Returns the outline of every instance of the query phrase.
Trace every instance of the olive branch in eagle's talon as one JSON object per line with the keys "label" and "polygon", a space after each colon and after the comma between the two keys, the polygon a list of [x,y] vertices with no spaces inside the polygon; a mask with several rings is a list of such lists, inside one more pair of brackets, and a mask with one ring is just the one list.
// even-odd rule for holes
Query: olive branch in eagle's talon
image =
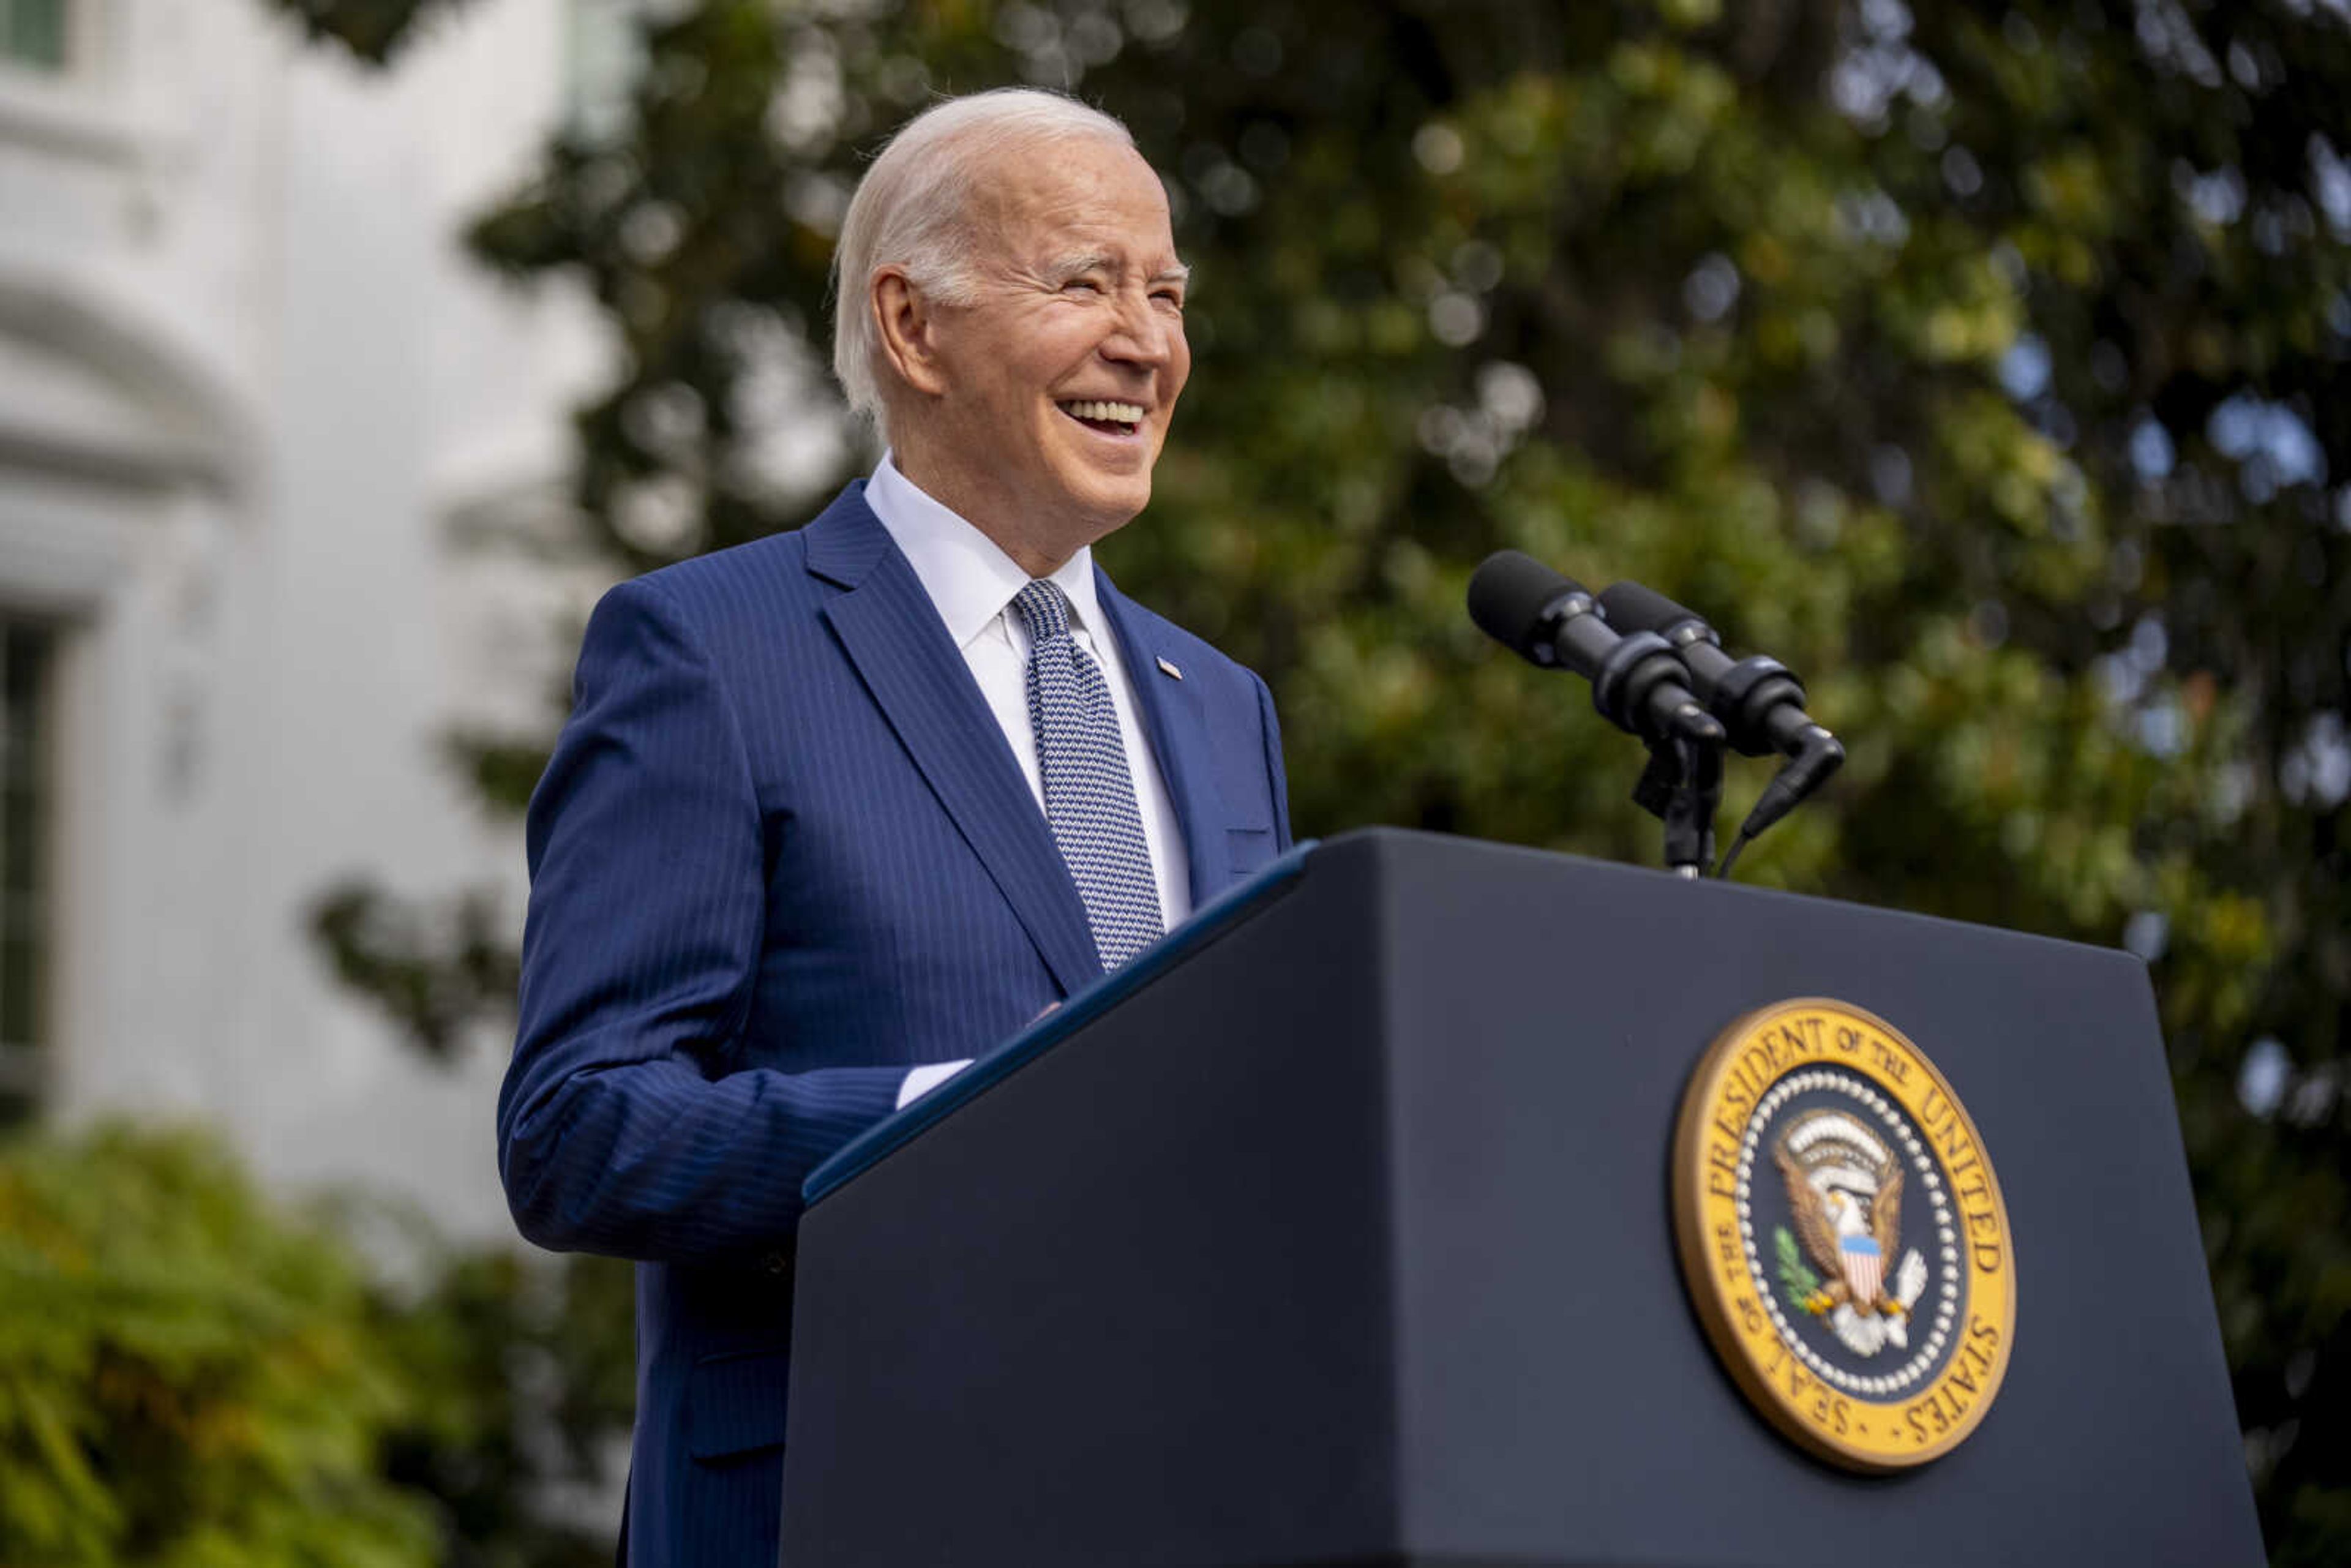
{"label": "olive branch in eagle's talon", "polygon": [[1786,1301],[1792,1308],[1816,1316],[1826,1313],[1834,1305],[1834,1299],[1822,1288],[1820,1277],[1805,1264],[1794,1236],[1785,1226],[1774,1228],[1778,1270]]}

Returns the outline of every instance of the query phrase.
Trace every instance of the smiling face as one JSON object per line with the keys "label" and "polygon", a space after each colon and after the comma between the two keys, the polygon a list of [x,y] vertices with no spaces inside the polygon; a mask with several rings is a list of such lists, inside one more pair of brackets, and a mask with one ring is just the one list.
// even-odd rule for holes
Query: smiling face
{"label": "smiling face", "polygon": [[924,300],[899,267],[876,269],[872,296],[884,350],[900,381],[890,399],[890,430],[898,465],[911,481],[978,527],[1026,569],[1040,576],[1134,517],[1150,499],[1152,471],[1190,362],[1183,329],[1184,269],[1176,257],[1167,204],[1158,179],[1135,152],[1102,140],[1066,139],[998,157],[971,209],[973,295],[967,304]]}

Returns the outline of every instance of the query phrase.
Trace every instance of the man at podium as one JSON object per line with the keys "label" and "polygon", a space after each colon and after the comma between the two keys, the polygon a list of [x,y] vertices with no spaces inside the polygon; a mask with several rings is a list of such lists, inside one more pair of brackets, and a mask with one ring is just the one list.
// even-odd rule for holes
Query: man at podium
{"label": "man at podium", "polygon": [[518,1227],[535,1243],[638,1259],[638,1412],[622,1544],[624,1561],[707,1568],[774,1563],[799,1185],[823,1157],[959,1063],[1010,1035],[1289,844],[1278,727],[1259,678],[1121,595],[1092,562],[1091,545],[1138,514],[1189,364],[1182,321],[1186,285],[1161,185],[1119,122],[1063,97],[1016,89],[943,102],[906,125],[869,169],[846,215],[839,246],[835,367],[853,408],[875,419],[887,447],[870,480],[852,485],[808,528],[666,568],[611,591],[591,617],[575,673],[574,708],[529,808],[531,879],[517,1048],[497,1106],[501,1171]]}

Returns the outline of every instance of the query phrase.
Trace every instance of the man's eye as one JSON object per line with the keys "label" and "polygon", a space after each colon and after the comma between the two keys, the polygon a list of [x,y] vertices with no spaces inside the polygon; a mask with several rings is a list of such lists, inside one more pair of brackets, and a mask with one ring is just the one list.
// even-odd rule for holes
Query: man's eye
{"label": "man's eye", "polygon": [[1178,291],[1164,290],[1154,295],[1155,303],[1179,312],[1184,308],[1184,298]]}
{"label": "man's eye", "polygon": [[1095,279],[1085,277],[1069,279],[1063,286],[1064,291],[1080,291],[1098,293],[1102,292],[1101,284]]}

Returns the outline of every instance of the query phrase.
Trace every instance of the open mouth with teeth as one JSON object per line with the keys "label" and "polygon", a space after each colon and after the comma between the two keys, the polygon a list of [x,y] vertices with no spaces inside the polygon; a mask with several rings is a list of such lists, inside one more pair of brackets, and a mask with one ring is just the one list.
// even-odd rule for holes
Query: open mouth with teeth
{"label": "open mouth with teeth", "polygon": [[1057,405],[1064,413],[1092,429],[1105,434],[1124,435],[1134,434],[1145,413],[1140,405],[1119,402],[1100,400],[1063,401]]}

